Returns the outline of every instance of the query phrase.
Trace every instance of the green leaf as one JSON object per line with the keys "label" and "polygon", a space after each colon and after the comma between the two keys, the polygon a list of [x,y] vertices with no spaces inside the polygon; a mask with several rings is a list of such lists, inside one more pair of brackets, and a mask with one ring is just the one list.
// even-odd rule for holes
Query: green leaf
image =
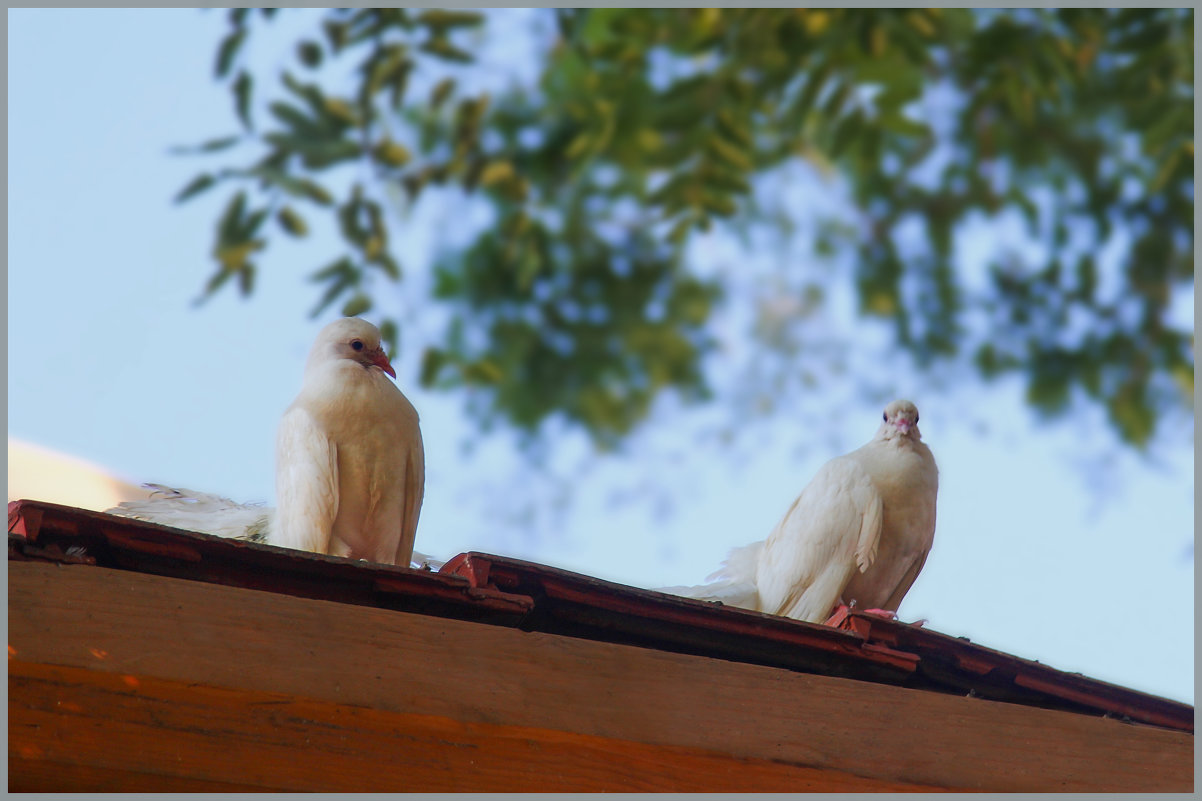
{"label": "green leaf", "polygon": [[310,68],[316,68],[322,63],[323,52],[320,44],[315,41],[306,39],[300,42],[297,47],[299,60],[306,66]]}
{"label": "green leaf", "polygon": [[284,206],[279,211],[277,215],[278,222],[286,232],[295,237],[302,237],[306,236],[308,232],[308,228],[303,218],[290,207]]}
{"label": "green leaf", "polygon": [[705,209],[718,216],[725,217],[733,216],[737,211],[737,206],[735,201],[730,196],[713,192],[707,192],[703,194],[703,205]]}
{"label": "green leaf", "polygon": [[744,173],[736,170],[725,169],[717,165],[708,165],[703,171],[703,180],[708,187],[726,194],[750,194],[751,186]]}
{"label": "green leaf", "polygon": [[735,170],[742,172],[747,172],[753,169],[752,161],[745,152],[719,135],[711,135],[706,142],[706,151],[719,161]]}
{"label": "green leaf", "polygon": [[208,140],[198,145],[192,146],[180,146],[171,148],[169,152],[175,155],[187,155],[192,154],[217,152],[225,150],[242,141],[243,137],[237,134],[229,136]]}
{"label": "green leaf", "polygon": [[931,134],[929,127],[922,123],[912,120],[901,113],[881,114],[878,120],[878,124],[888,129],[890,133],[905,137],[924,138]]}
{"label": "green leaf", "polygon": [[344,304],[341,314],[345,317],[356,317],[368,311],[372,308],[372,302],[367,296],[361,293],[357,293]]}
{"label": "green leaf", "polygon": [[335,54],[338,54],[346,44],[347,36],[347,25],[326,19],[322,24],[331,47]]}
{"label": "green leaf", "polygon": [[796,116],[797,123],[803,122],[810,112],[820,92],[826,84],[832,70],[829,64],[825,62],[808,74],[803,88],[791,111],[792,115]]}
{"label": "green leaf", "polygon": [[245,191],[239,191],[231,199],[218,223],[218,239],[219,247],[232,244],[237,244],[239,240],[239,234],[246,208],[247,196]]}
{"label": "green leaf", "polygon": [[378,325],[382,342],[387,344],[387,351],[392,359],[396,359],[399,349],[399,332],[396,323],[390,318],[380,321],[382,322]]}
{"label": "green leaf", "polygon": [[858,139],[865,126],[865,118],[861,111],[856,110],[841,120],[836,127],[832,137],[832,143],[829,149],[830,158],[836,158]]}
{"label": "green leaf", "polygon": [[299,81],[288,71],[284,71],[281,76],[281,81],[288,90],[305,101],[306,105],[316,114],[323,114],[326,100],[325,95],[317,85],[312,83],[303,83]]}
{"label": "green leaf", "polygon": [[302,161],[306,168],[316,170],[323,169],[344,162],[359,159],[364,155],[360,147],[356,142],[344,139],[332,141],[307,143],[302,151]]}
{"label": "green leaf", "polygon": [[484,188],[513,179],[517,175],[512,162],[503,159],[498,159],[487,162],[481,171],[477,183]]}
{"label": "green leaf", "polygon": [[364,108],[370,107],[374,96],[384,88],[389,89],[391,106],[395,109],[399,109],[408,85],[408,77],[414,66],[413,60],[409,58],[407,48],[400,44],[389,44],[374,51],[364,64],[363,68],[366,79],[361,86],[359,98],[360,106]]}
{"label": "green leaf", "polygon": [[1146,389],[1134,380],[1130,380],[1108,401],[1109,417],[1125,440],[1139,447],[1146,444],[1154,432],[1156,425],[1156,414],[1149,404],[1146,395]]}
{"label": "green leaf", "polygon": [[381,251],[373,263],[379,267],[391,280],[396,281],[400,280],[401,276],[401,269],[400,265],[394,257],[386,251]]}
{"label": "green leaf", "polygon": [[432,387],[437,379],[438,374],[449,359],[447,352],[439,348],[427,347],[423,353],[420,371],[419,382],[424,387]]}
{"label": "green leaf", "polygon": [[326,98],[321,110],[322,116],[332,130],[342,131],[349,127],[358,125],[359,120],[352,106],[343,99],[336,98]]}
{"label": "green leaf", "polygon": [[681,171],[675,174],[661,186],[647,197],[647,201],[652,204],[662,204],[675,207],[680,206],[692,205],[698,193],[697,185],[697,175],[692,172]]}
{"label": "green leaf", "polygon": [[353,276],[354,268],[353,262],[349,258],[344,256],[338,259],[310,276],[310,282],[320,283],[336,276]]}
{"label": "green leaf", "polygon": [[174,199],[174,203],[181,203],[203,192],[216,184],[216,179],[212,174],[204,173],[197,176],[191,181],[178,193]]}
{"label": "green leaf", "polygon": [[686,239],[691,230],[696,223],[695,217],[690,215],[683,217],[674,224],[667,237],[668,241],[676,245],[681,245]]}
{"label": "green leaf", "polygon": [[429,180],[429,176],[427,172],[423,170],[422,172],[409,174],[402,178],[401,183],[410,202],[414,202]]}
{"label": "green leaf", "polygon": [[450,96],[456,85],[455,79],[449,77],[443,79],[437,83],[431,92],[429,103],[432,110],[437,110]]}
{"label": "green leaf", "polygon": [[245,217],[241,222],[238,233],[238,238],[248,240],[256,234],[268,216],[268,209],[264,208],[255,211]]}
{"label": "green leaf", "polygon": [[408,84],[408,78],[414,67],[414,62],[407,58],[400,61],[386,76],[385,81],[390,88],[390,103],[394,110],[398,110],[402,104]]}
{"label": "green leaf", "polygon": [[297,178],[281,173],[270,173],[272,182],[289,194],[296,197],[302,197],[324,206],[330,206],[334,201],[332,194],[320,184],[315,181],[304,178]]}
{"label": "green leaf", "polygon": [[475,12],[453,11],[442,9],[428,9],[417,16],[417,23],[441,30],[462,27],[478,27],[483,23],[484,19],[480,13]]}
{"label": "green leaf", "polygon": [[753,148],[754,140],[749,125],[745,122],[737,120],[727,108],[719,108],[716,117],[718,124],[718,132],[731,142],[733,146],[744,152],[749,151]]}
{"label": "green leaf", "polygon": [[849,82],[840,82],[820,106],[822,118],[833,119],[839,116],[840,113],[850,98],[854,90],[854,85]]}
{"label": "green leaf", "polygon": [[503,380],[504,374],[500,367],[494,362],[488,359],[483,359],[466,364],[461,367],[461,374],[464,381],[470,384],[498,384]]}
{"label": "green leaf", "polygon": [[450,43],[450,41],[440,36],[436,36],[418,46],[420,50],[447,61],[459,63],[471,63],[473,59],[472,55]]}
{"label": "green leaf", "polygon": [[311,135],[319,131],[316,123],[295,107],[280,101],[269,104],[269,111],[279,120],[299,134],[304,135]]}
{"label": "green leaf", "polygon": [[249,258],[252,253],[262,250],[265,246],[265,242],[261,240],[230,242],[215,248],[214,256],[221,264],[224,270],[232,272],[243,270],[250,265]]}
{"label": "green leaf", "polygon": [[206,298],[211,296],[233,276],[234,272],[223,269],[219,269],[207,281],[201,297],[197,299],[196,305],[202,303]]}
{"label": "green leaf", "polygon": [[244,262],[242,268],[238,270],[239,286],[239,290],[244,296],[248,296],[252,293],[254,285],[254,280],[256,272],[253,264],[249,262]]}
{"label": "green leaf", "polygon": [[581,132],[571,140],[564,152],[564,158],[570,161],[577,160],[593,149],[594,137],[588,130]]}
{"label": "green leaf", "polygon": [[349,258],[343,257],[313,276],[311,280],[316,282],[329,281],[329,285],[323,293],[318,303],[310,312],[310,317],[316,317],[327,308],[342,294],[350,290],[360,282],[360,272],[355,267]]}
{"label": "green leaf", "polygon": [[346,280],[338,280],[328,286],[316,305],[310,312],[310,317],[314,318],[318,316],[336,300],[338,296],[348,290],[350,286],[350,282]]}
{"label": "green leaf", "polygon": [[253,78],[245,71],[241,71],[233,84],[232,89],[235,100],[236,114],[246,129],[253,129],[250,114],[250,105],[253,86]]}
{"label": "green leaf", "polygon": [[343,237],[349,242],[361,249],[365,248],[371,233],[361,223],[359,214],[365,210],[365,205],[362,199],[362,187],[359,183],[353,187],[351,198],[338,208],[338,220]]}
{"label": "green leaf", "polygon": [[408,149],[398,143],[386,138],[378,143],[372,152],[376,160],[390,167],[398,168],[402,167],[411,161],[412,155]]}
{"label": "green leaf", "polygon": [[1163,160],[1147,190],[1151,194],[1158,194],[1164,189],[1170,178],[1180,162],[1184,151],[1180,148],[1173,148]]}
{"label": "green leaf", "polygon": [[219,47],[215,67],[215,74],[218,79],[225,77],[229,70],[238,52],[245,40],[247,33],[246,28],[237,28],[223,39]]}

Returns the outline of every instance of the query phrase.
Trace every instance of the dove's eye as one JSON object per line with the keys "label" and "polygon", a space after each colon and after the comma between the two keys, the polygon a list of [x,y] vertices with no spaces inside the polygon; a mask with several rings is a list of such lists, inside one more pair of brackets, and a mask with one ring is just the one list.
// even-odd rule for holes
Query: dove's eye
{"label": "dove's eye", "polygon": [[364,343],[360,340],[355,340],[351,341],[351,346],[353,350],[357,351],[361,351],[364,347]]}
{"label": "dove's eye", "polygon": [[887,422],[888,420],[888,416],[886,411],[882,416],[883,421]]}

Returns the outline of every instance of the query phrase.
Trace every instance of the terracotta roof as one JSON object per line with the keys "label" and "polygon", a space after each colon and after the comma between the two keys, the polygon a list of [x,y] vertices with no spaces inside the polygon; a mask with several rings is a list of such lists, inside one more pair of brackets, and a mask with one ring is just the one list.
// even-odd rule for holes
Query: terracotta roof
{"label": "terracotta roof", "polygon": [[9,504],[9,558],[87,564],[337,602],[404,611],[769,666],[811,673],[1119,719],[1193,733],[1193,707],[1054,668],[917,626],[851,610],[833,626],[818,625],[640,589],[521,560],[474,552],[456,555],[438,572],[361,562],[231,540],[44,502],[21,500]]}

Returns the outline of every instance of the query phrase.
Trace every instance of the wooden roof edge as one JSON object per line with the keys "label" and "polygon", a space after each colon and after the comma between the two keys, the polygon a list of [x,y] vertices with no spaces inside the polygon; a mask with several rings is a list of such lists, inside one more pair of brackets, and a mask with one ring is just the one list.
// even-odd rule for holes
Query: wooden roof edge
{"label": "wooden roof edge", "polygon": [[[858,650],[862,659],[876,659],[913,670],[925,660],[938,659],[962,671],[966,677],[993,677],[1013,684],[1016,692],[1029,691],[1101,714],[1193,733],[1195,712],[1191,705],[1056,668],[971,642],[968,638],[954,636],[852,608],[839,616],[838,627],[810,623],[619,584],[541,564],[479,552],[468,552],[448,561],[444,568],[486,583],[500,574],[502,583],[530,594],[537,594],[532,585],[537,585],[548,597],[593,602],[608,609],[626,609],[652,618],[664,614],[663,610],[692,611],[712,617],[709,625],[718,628],[754,628],[759,636],[780,636],[801,647],[817,647],[834,653],[846,647]],[[856,635],[854,640],[835,640],[834,632]],[[516,581],[511,575],[520,573],[526,581]],[[746,625],[739,627],[730,625],[735,618]]]}
{"label": "wooden roof edge", "polygon": [[9,503],[10,559],[31,558],[118,568],[324,600],[493,621],[520,618],[532,609],[533,599],[474,587],[463,577],[428,570],[359,561],[221,537],[63,505],[21,499]]}
{"label": "wooden roof edge", "polygon": [[39,559],[113,567],[313,598],[443,616],[685,652],[875,682],[976,694],[982,697],[1103,715],[1193,733],[1193,706],[1064,671],[914,625],[850,609],[836,627],[802,622],[616,583],[546,565],[480,552],[459,553],[438,572],[362,562],[229,539],[47,502],[20,500],[9,503],[10,559]]}
{"label": "wooden roof edge", "polygon": [[881,642],[897,649],[915,653],[921,658],[950,658],[959,667],[973,673],[999,672],[1012,677],[1015,685],[1099,710],[1106,715],[1190,732],[1194,731],[1194,707],[1185,703],[1086,676],[1080,673],[1060,670],[1049,665],[977,644],[965,637],[955,637],[917,625],[886,619],[871,613],[851,609],[842,627],[861,633],[870,642]]}

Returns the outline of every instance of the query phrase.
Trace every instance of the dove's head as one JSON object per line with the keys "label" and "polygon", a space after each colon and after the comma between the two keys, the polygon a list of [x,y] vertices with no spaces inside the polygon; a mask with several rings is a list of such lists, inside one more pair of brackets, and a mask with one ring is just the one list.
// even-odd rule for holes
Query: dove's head
{"label": "dove's head", "polygon": [[919,413],[916,407],[911,401],[899,399],[891,402],[885,407],[880,435],[887,440],[898,436],[920,439],[921,437],[918,427]]}
{"label": "dove's head", "polygon": [[327,325],[319,334],[311,350],[307,368],[336,359],[346,359],[360,364],[366,369],[377,367],[395,379],[396,374],[381,344],[380,332],[374,325],[358,318],[342,318]]}

